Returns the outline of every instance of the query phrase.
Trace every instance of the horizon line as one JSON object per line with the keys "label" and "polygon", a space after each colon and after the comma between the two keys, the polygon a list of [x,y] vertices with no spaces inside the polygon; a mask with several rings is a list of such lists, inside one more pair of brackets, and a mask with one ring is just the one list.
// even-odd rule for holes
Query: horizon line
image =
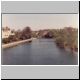
{"label": "horizon line", "polygon": [[[57,28],[48,28],[35,30],[31,29],[33,31],[45,30],[59,29],[69,28],[73,28],[78,29],[78,27],[73,27],[69,26],[69,27]],[[11,28],[7,26],[3,27],[0,28],[4,28],[7,27],[13,30],[23,30],[25,27],[22,29],[17,29]],[[30,27],[31,28],[30,26],[26,26],[26,27]]]}

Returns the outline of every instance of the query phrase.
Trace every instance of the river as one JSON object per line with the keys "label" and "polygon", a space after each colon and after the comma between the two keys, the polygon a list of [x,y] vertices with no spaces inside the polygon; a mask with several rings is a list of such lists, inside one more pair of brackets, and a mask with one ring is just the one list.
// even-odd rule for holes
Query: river
{"label": "river", "polygon": [[75,54],[70,53],[70,52],[63,49],[61,49],[57,46],[56,45],[54,41],[52,40],[54,39],[35,39],[30,43],[24,43],[10,48],[4,49],[2,49],[2,53],[1,58],[2,60],[1,61],[2,65],[77,65],[78,63],[78,55],[77,53]]}

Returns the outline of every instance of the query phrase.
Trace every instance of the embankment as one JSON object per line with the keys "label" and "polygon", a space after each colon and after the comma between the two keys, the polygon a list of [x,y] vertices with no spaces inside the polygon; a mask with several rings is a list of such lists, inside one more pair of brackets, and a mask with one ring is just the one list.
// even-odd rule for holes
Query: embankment
{"label": "embankment", "polygon": [[10,43],[6,44],[3,44],[2,47],[3,49],[15,46],[26,42],[30,42],[34,39],[36,38],[30,38],[32,39],[23,40]]}

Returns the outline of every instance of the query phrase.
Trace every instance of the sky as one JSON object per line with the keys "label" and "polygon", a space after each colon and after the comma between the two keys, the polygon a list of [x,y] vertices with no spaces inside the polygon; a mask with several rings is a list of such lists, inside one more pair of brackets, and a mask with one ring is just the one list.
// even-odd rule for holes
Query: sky
{"label": "sky", "polygon": [[32,30],[36,30],[47,29],[56,29],[60,28],[58,29],[66,27],[71,27],[69,26],[76,28],[78,27],[78,14],[2,14],[2,27],[4,27],[8,26],[9,28],[17,30],[19,29],[23,30],[22,29],[27,26],[31,27]]}

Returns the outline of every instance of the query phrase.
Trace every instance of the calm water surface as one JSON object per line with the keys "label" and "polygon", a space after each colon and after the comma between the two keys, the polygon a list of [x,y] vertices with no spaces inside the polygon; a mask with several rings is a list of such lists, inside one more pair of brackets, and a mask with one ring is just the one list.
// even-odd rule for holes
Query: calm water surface
{"label": "calm water surface", "polygon": [[63,49],[58,48],[54,42],[53,39],[36,39],[31,42],[33,43],[27,43],[21,44],[17,46],[10,48],[9,48],[2,50],[2,64],[5,65],[77,65],[78,63],[78,57],[77,53],[75,54],[69,53],[71,52],[66,51]]}

